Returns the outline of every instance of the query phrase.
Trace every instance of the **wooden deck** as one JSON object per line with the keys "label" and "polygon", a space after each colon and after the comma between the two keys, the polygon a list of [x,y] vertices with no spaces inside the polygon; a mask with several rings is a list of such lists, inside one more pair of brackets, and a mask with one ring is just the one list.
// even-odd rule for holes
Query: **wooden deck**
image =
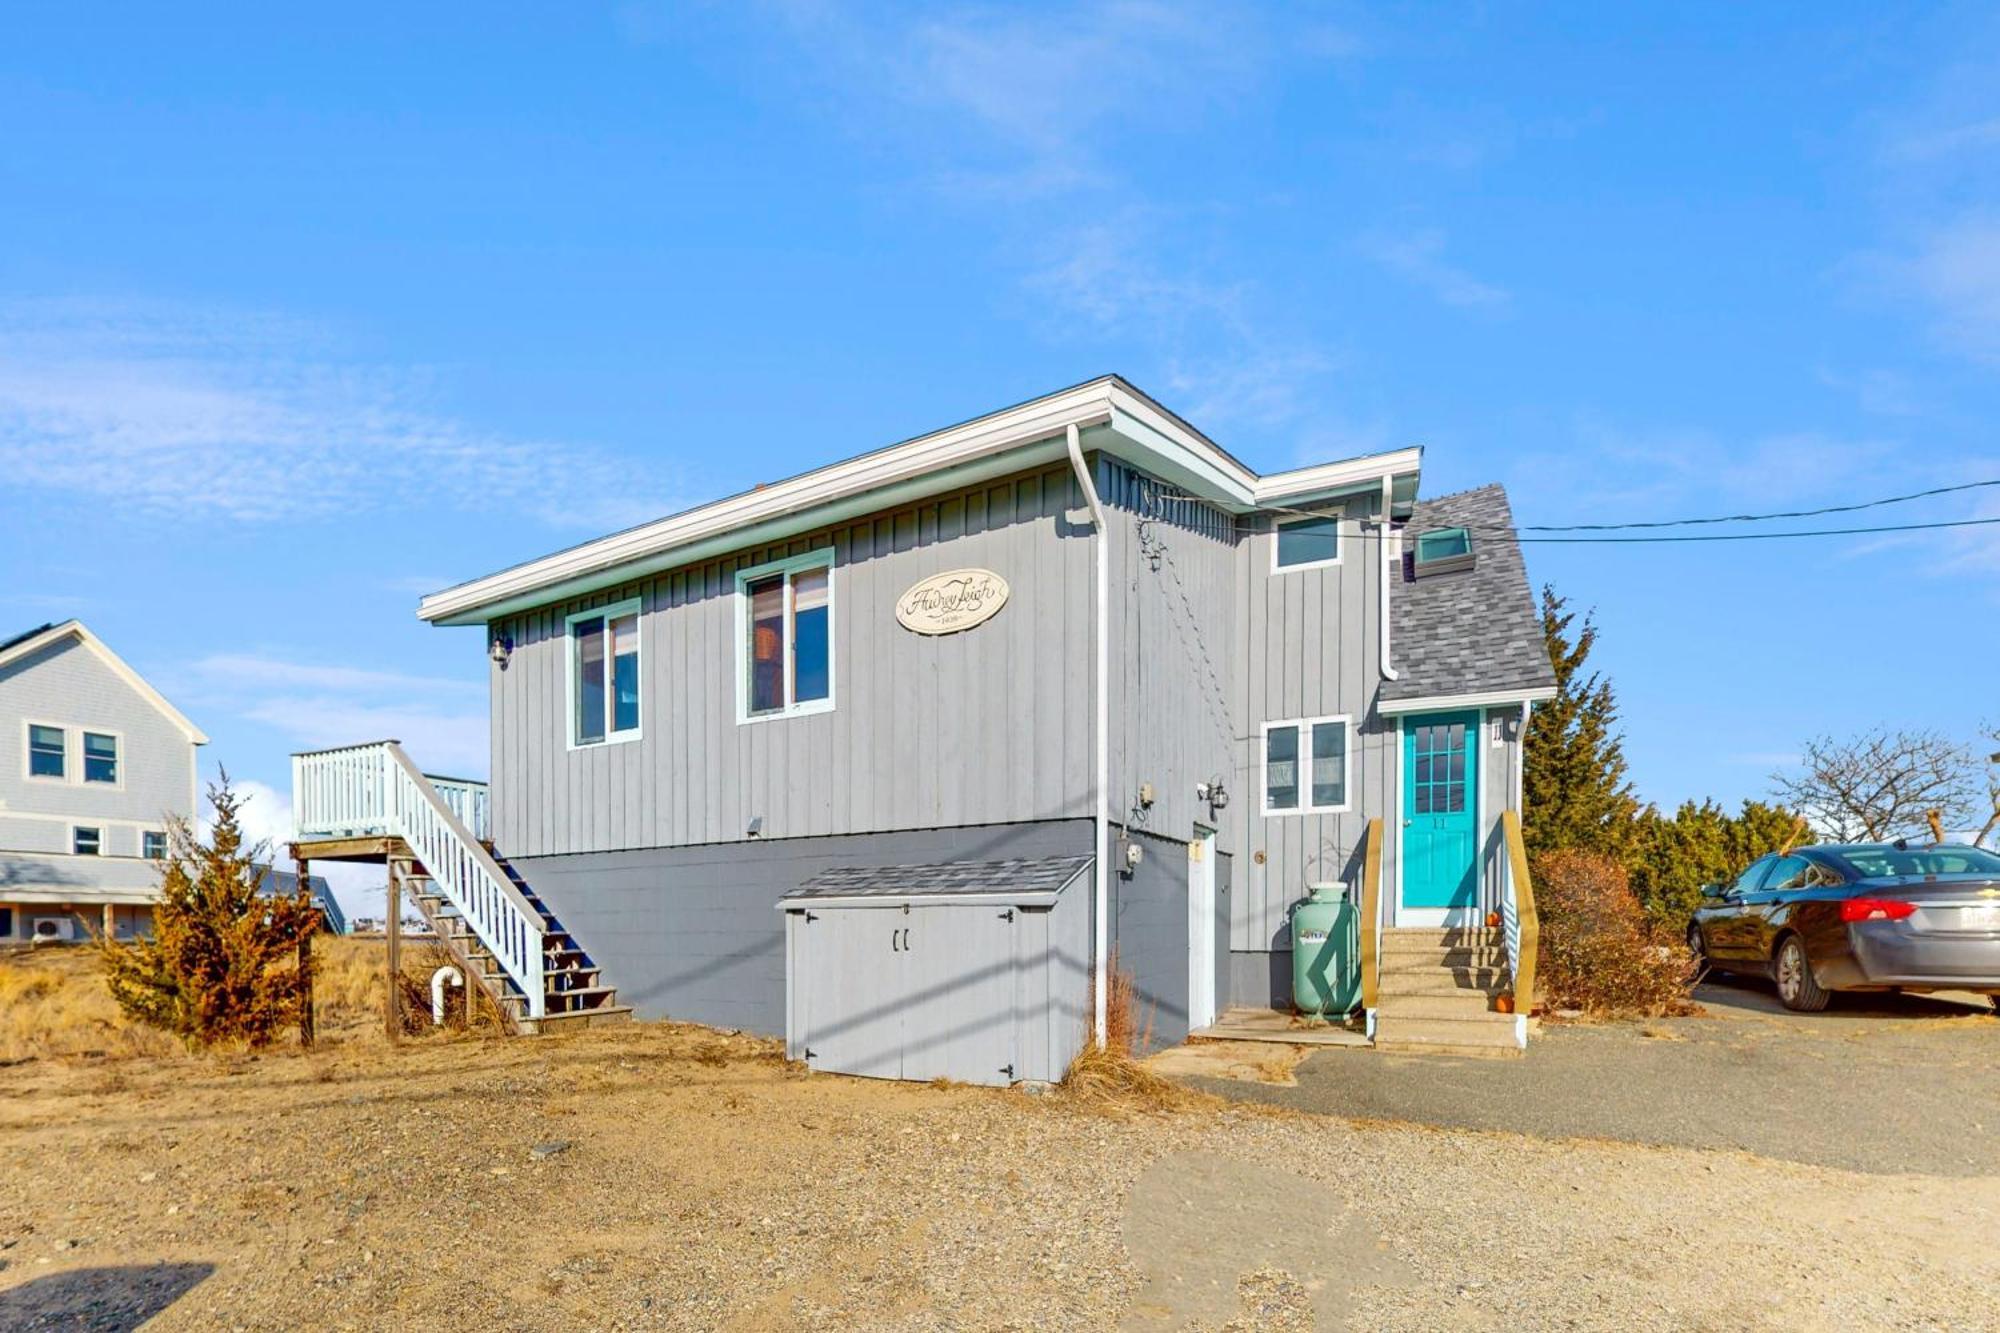
{"label": "wooden deck", "polygon": [[1212,1025],[1189,1034],[1190,1041],[1213,1040],[1273,1042],[1287,1044],[1368,1048],[1372,1044],[1358,1027],[1304,1019],[1294,1014],[1265,1009],[1239,1007],[1228,1010]]}

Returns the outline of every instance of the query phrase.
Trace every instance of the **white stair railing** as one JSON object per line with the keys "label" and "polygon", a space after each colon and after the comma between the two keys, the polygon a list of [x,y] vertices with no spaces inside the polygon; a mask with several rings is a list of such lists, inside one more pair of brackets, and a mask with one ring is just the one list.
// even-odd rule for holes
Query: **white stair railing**
{"label": "white stair railing", "polygon": [[[525,996],[529,1019],[545,1016],[544,921],[483,846],[473,824],[484,833],[485,785],[450,779],[434,780],[421,773],[394,740],[294,755],[294,810],[300,838],[397,837],[407,844],[446,902],[455,910]],[[453,796],[440,791],[439,780]]]}

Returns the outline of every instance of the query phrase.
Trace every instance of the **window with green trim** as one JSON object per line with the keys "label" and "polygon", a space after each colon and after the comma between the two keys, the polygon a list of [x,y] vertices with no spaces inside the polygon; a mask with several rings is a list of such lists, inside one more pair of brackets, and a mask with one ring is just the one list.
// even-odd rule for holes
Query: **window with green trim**
{"label": "window with green trim", "polygon": [[1473,562],[1472,538],[1468,529],[1461,527],[1452,527],[1431,530],[1418,535],[1415,545],[1415,563],[1418,574],[1437,573],[1470,567]]}

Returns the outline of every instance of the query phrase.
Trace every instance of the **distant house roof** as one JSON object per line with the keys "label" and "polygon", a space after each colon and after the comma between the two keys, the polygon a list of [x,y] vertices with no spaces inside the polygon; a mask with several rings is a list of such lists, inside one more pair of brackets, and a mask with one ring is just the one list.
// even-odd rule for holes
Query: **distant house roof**
{"label": "distant house roof", "polygon": [[[1385,712],[1413,711],[1397,704],[1498,701],[1493,698],[1550,698],[1556,686],[1540,618],[1527,578],[1521,550],[1512,533],[1513,517],[1504,489],[1495,484],[1417,502],[1404,531],[1404,569],[1391,589],[1391,655],[1398,679],[1383,684],[1380,696]],[[1422,534],[1450,528],[1467,528],[1471,537],[1471,561],[1440,572],[1423,572],[1414,557]]]}
{"label": "distant house roof", "polygon": [[19,635],[0,644],[0,667],[4,667],[69,637],[73,637],[158,710],[196,745],[207,744],[208,737],[80,621],[72,619],[61,623],[47,624]]}
{"label": "distant house roof", "polygon": [[458,625],[478,623],[787,536],[937,491],[942,476],[957,486],[1066,458],[1066,429],[1077,426],[1083,448],[1119,457],[1230,512],[1379,488],[1387,477],[1398,506],[1415,496],[1422,451],[1413,447],[1260,476],[1181,418],[1118,375],[1106,376],[564,550],[425,596],[418,617],[433,623]]}
{"label": "distant house roof", "polygon": [[[326,921],[329,929],[336,934],[346,934],[348,928],[344,914],[324,877],[314,875],[307,878],[310,892]],[[294,893],[298,881],[295,873],[268,867],[264,868],[259,892],[271,896],[286,896]]]}
{"label": "distant house roof", "polygon": [[876,900],[994,898],[1016,903],[1050,902],[1093,864],[1090,855],[871,867],[863,866],[836,867],[820,872],[784,897],[781,907],[834,900]]}

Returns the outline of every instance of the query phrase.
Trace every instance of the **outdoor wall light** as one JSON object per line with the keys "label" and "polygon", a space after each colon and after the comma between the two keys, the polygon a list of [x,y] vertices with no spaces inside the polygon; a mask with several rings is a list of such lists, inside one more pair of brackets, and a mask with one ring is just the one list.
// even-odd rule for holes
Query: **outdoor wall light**
{"label": "outdoor wall light", "polygon": [[763,820],[761,815],[751,817],[746,830],[748,838],[756,838],[760,836],[763,828]]}
{"label": "outdoor wall light", "polygon": [[514,645],[511,637],[503,632],[493,635],[489,649],[490,658],[496,666],[504,670],[508,663]]}

